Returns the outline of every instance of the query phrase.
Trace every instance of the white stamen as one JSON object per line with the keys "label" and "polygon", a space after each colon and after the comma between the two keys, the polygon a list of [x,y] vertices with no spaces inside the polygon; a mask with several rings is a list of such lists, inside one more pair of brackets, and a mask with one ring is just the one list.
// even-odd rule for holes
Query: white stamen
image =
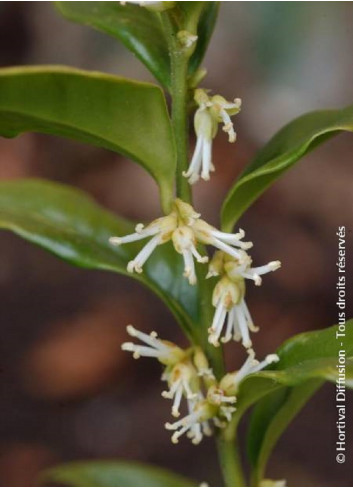
{"label": "white stamen", "polygon": [[248,326],[245,315],[243,309],[239,306],[235,305],[233,310],[235,314],[241,335],[242,339],[242,343],[245,348],[247,349],[251,347],[252,346],[252,342],[249,335],[249,331]]}
{"label": "white stamen", "polygon": [[192,285],[196,284],[197,278],[196,279],[195,267],[191,251],[186,249],[182,251],[182,255],[184,260],[184,276],[189,279],[188,280],[190,284],[191,285]]}
{"label": "white stamen", "polygon": [[138,273],[142,273],[142,268],[144,264],[159,244],[161,239],[159,235],[156,235],[141,249],[137,256],[133,260],[128,263],[127,269],[129,273],[133,273],[135,271]]}
{"label": "white stamen", "polygon": [[242,254],[237,250],[215,237],[213,237],[212,244],[217,248],[223,251],[233,257],[239,260],[241,260],[242,256]]}
{"label": "white stamen", "polygon": [[203,137],[202,139],[203,143],[202,158],[202,167],[201,178],[206,181],[210,180],[210,173],[212,166],[213,166],[211,161],[212,149],[212,140],[208,140],[207,138]]}
{"label": "white stamen", "polygon": [[214,230],[212,234],[215,237],[230,245],[236,246],[244,250],[250,249],[253,245],[253,243],[251,242],[242,242],[241,240],[244,236],[244,234],[240,233],[234,234],[226,233],[216,230]]}
{"label": "white stamen", "polygon": [[198,136],[197,140],[195,150],[189,167],[187,171],[183,172],[183,176],[189,179],[189,183],[192,184],[198,181],[201,168],[202,164],[203,144],[203,138]]}

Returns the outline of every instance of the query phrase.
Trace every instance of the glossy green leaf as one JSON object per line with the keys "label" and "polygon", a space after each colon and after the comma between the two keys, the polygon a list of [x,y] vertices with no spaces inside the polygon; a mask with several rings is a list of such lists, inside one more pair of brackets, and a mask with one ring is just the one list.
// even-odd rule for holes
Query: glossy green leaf
{"label": "glossy green leaf", "polygon": [[187,24],[191,22],[192,24],[193,17],[197,16],[196,25],[197,25],[196,29],[198,38],[196,48],[189,61],[189,75],[193,75],[199,67],[204,57],[214,29],[218,15],[220,3],[216,1],[202,2],[191,2],[179,2],[179,6],[182,10],[186,18],[184,22]]}
{"label": "glossy green leaf", "polygon": [[42,482],[61,484],[77,487],[170,487],[197,486],[197,483],[180,475],[161,468],[135,462],[129,462],[121,461],[117,462],[109,461],[89,461],[85,462],[74,462],[51,468],[42,473],[40,478]]}
{"label": "glossy green leaf", "polygon": [[[147,261],[142,274],[129,274],[126,269],[127,264],[139,251],[145,242],[133,243],[117,247],[110,244],[108,239],[112,236],[120,236],[133,232],[135,225],[117,217],[103,209],[82,192],[66,186],[39,180],[26,180],[22,181],[0,182],[0,228],[12,231],[25,239],[42,247],[74,265],[87,268],[111,271],[126,275],[137,280],[149,288],[165,302],[189,338],[206,348],[216,373],[221,369],[221,351],[207,344],[207,326],[209,319],[205,319],[211,308],[211,287],[208,281],[200,280],[198,285],[191,286],[183,275],[184,267],[182,258],[169,243],[159,246]],[[163,336],[162,324],[157,331]],[[207,271],[202,267],[203,276]]]}
{"label": "glossy green leaf", "polygon": [[[170,60],[167,41],[159,14],[137,5],[122,5],[118,2],[96,1],[86,2],[69,1],[71,2],[55,2],[59,12],[68,19],[78,23],[86,25],[105,33],[119,40],[141,60],[163,86],[169,89],[171,84],[170,76]],[[219,2],[180,2],[178,6],[182,13],[181,23],[187,28],[192,24],[196,24],[198,39],[195,50],[191,57],[189,65],[189,75],[191,76],[195,73],[203,59],[209,43],[217,18],[219,7]]]}
{"label": "glossy green leaf", "polygon": [[277,351],[280,358],[279,362],[271,365],[271,368],[249,376],[240,385],[237,400],[237,409],[231,423],[226,431],[226,436],[231,438],[241,418],[246,410],[268,394],[284,386],[295,386],[313,379],[335,381],[337,376],[337,367],[338,351],[344,347],[346,356],[346,374],[347,386],[353,386],[353,319],[346,322],[346,334],[342,345],[336,338],[337,326],[332,327],[321,330],[304,333],[295,336],[286,341]]}
{"label": "glossy green leaf", "polygon": [[270,455],[278,440],[282,434],[302,408],[322,385],[322,381],[316,379],[312,379],[292,388],[281,388],[265,397],[262,401],[255,406],[248,431],[247,443],[248,455],[253,468],[252,473],[252,484],[257,486],[261,480],[265,478],[265,468]]}
{"label": "glossy green leaf", "polygon": [[166,87],[170,87],[170,63],[166,38],[162,26],[159,15],[154,12],[136,5],[127,4],[123,5],[118,1],[64,1],[55,3],[58,9],[66,18],[75,22],[86,25],[103,32],[119,40],[140,59],[153,74],[160,83]]}
{"label": "glossy green leaf", "polygon": [[34,131],[68,137],[121,153],[141,164],[152,176],[159,185],[163,206],[167,210],[173,197],[174,177],[176,165],[175,146],[172,130],[163,94],[159,87],[100,73],[83,71],[65,67],[21,67],[0,69],[0,136],[13,137],[25,131]]}
{"label": "glossy green leaf", "polygon": [[268,187],[304,155],[326,140],[342,131],[353,131],[353,105],[341,110],[325,110],[308,113],[292,121],[282,129],[270,140],[245,169],[227,195],[222,208],[222,225],[224,230],[230,231],[236,222],[247,209]]}
{"label": "glossy green leaf", "polygon": [[[284,343],[278,351],[281,360],[275,367],[275,371],[262,372],[266,377],[277,383],[277,389],[274,385],[255,407],[251,417],[247,438],[249,458],[253,467],[253,484],[257,484],[264,476],[265,468],[269,457],[276,443],[285,429],[306,403],[322,384],[324,379],[336,382],[338,374],[337,363],[338,365],[339,350],[344,350],[346,358],[345,371],[346,386],[353,388],[353,320],[346,322],[346,333],[344,338],[336,338],[337,326],[318,331],[298,335]],[[294,387],[280,387],[280,385],[292,386]]]}

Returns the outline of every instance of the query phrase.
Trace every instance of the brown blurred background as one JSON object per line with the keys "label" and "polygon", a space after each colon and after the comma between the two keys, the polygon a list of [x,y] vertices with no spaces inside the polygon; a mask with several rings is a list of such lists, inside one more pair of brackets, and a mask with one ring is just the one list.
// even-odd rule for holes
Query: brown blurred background
{"label": "brown blurred background", "polygon": [[[125,458],[160,464],[216,486],[220,481],[213,442],[207,440],[197,449],[184,440],[178,447],[172,446],[162,424],[169,419],[168,403],[160,397],[159,366],[148,359],[135,362],[119,348],[125,338],[125,325],[129,322],[146,331],[156,329],[167,339],[184,341],[172,317],[160,301],[130,279],[110,274],[76,269],[6,232],[0,234],[1,351],[0,430],[0,485],[35,485],[39,471],[53,464],[76,459]],[[308,110],[345,106],[353,102],[353,6],[351,2],[223,2],[219,22],[205,62],[209,73],[204,85],[230,98],[242,97],[244,109],[235,121],[238,137],[236,145],[228,146],[225,135],[218,136],[215,146],[216,173],[211,184],[198,184],[195,188],[195,203],[206,218],[217,225],[220,204],[232,181],[259,148],[284,123]],[[259,356],[274,351],[283,340],[296,333],[335,324],[336,226],[345,225],[352,232],[352,137],[344,134],[325,144],[284,176],[245,214],[241,224],[255,243],[254,260],[260,264],[276,258],[283,262],[282,270],[265,278],[262,290],[249,287],[249,304],[261,331],[254,339]],[[159,214],[156,185],[138,166],[110,152],[44,135],[26,134],[14,140],[0,139],[0,179],[41,177],[82,188],[108,209],[133,219],[150,220]],[[53,63],[96,69],[150,81],[150,75],[124,47],[102,34],[61,19],[50,2],[0,2],[0,66]],[[326,386],[308,405],[283,436],[274,453],[267,475],[273,478],[287,478],[290,485],[317,486],[343,486],[352,485],[353,427],[348,418],[348,460],[342,467],[335,463],[336,423],[333,386]],[[234,345],[229,355],[230,366],[239,366],[243,358],[242,348]],[[347,405],[352,414],[352,395]]]}

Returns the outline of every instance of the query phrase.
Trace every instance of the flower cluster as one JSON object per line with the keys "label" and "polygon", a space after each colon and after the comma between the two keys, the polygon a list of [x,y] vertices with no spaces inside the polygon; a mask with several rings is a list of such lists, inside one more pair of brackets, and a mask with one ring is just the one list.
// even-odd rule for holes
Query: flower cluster
{"label": "flower cluster", "polygon": [[174,202],[172,212],[168,215],[155,220],[145,227],[143,224],[138,224],[135,229],[135,233],[122,237],[114,237],[110,238],[110,243],[116,245],[121,245],[149,238],[151,238],[134,259],[128,263],[127,270],[131,273],[133,272],[142,273],[144,264],[158,246],[170,241],[172,242],[176,252],[183,256],[184,264],[184,275],[192,286],[196,283],[196,276],[194,259],[200,263],[208,263],[208,257],[200,254],[197,249],[198,244],[211,245],[227,253],[234,258],[241,261],[242,256],[241,250],[247,249],[253,245],[250,243],[242,242],[243,233],[231,234],[222,232],[210,225],[200,218],[200,214],[195,211],[191,205],[184,202],[177,198]]}
{"label": "flower cluster", "polygon": [[188,178],[189,183],[193,184],[199,180],[200,176],[204,180],[210,180],[210,172],[215,170],[212,160],[212,142],[217,133],[219,123],[223,123],[223,129],[228,135],[229,142],[233,143],[236,139],[236,134],[230,117],[237,114],[241,108],[241,100],[238,98],[231,102],[219,95],[215,95],[210,98],[204,89],[196,89],[194,99],[198,106],[194,118],[194,127],[197,138],[196,144],[193,156],[187,171],[183,173],[184,177]]}
{"label": "flower cluster", "polygon": [[164,367],[161,379],[167,383],[168,389],[161,392],[163,397],[172,401],[171,413],[173,417],[179,417],[182,401],[185,401],[188,414],[174,422],[165,424],[165,428],[174,432],[172,436],[172,442],[176,444],[182,435],[186,434],[193,444],[200,443],[204,435],[209,436],[212,432],[212,424],[220,428],[224,428],[235,411],[236,395],[241,381],[248,375],[257,372],[272,363],[278,361],[277,355],[268,355],[264,361],[260,362],[256,361],[253,350],[249,351],[248,358],[240,370],[225,375],[218,383],[201,348],[195,347],[184,350],[172,343],[158,338],[154,331],[148,335],[137,330],[131,324],[127,328],[128,334],[144,343],[142,345],[129,342],[123,344],[122,349],[133,353],[134,359],[142,356],[156,358]]}
{"label": "flower cluster", "polygon": [[220,277],[214,289],[212,300],[215,311],[212,323],[209,328],[209,342],[215,346],[219,346],[221,341],[225,343],[233,339],[237,341],[241,340],[244,347],[248,349],[252,347],[250,333],[258,330],[253,321],[245,301],[245,279],[252,280],[258,287],[262,282],[261,276],[269,272],[277,270],[282,264],[278,261],[272,261],[263,266],[253,268],[251,256],[245,251],[252,247],[254,243],[242,241],[245,236],[243,229],[234,234],[221,232],[200,218],[200,214],[195,211],[191,205],[176,199],[173,205],[173,210],[169,215],[157,219],[145,227],[141,223],[136,226],[135,233],[122,237],[110,237],[110,244],[119,245],[150,238],[135,258],[128,263],[127,269],[130,273],[134,272],[142,273],[144,264],[158,246],[171,241],[176,252],[182,255],[184,263],[184,275],[192,286],[197,280],[194,259],[201,264],[209,261],[208,256],[202,256],[197,249],[198,244],[211,245],[217,249],[209,265],[207,277]]}
{"label": "flower cluster", "polygon": [[[158,338],[156,333],[144,334],[130,325],[126,329],[130,336],[139,340],[141,344],[127,342],[122,345],[122,349],[133,353],[134,359],[142,356],[156,358],[163,366],[162,380],[168,385],[162,392],[162,397],[171,401],[171,416],[179,419],[165,424],[166,429],[173,431],[172,440],[175,444],[184,433],[196,444],[200,443],[204,435],[211,434],[213,425],[222,429],[229,423],[236,408],[236,399],[240,383],[247,377],[278,361],[278,355],[270,354],[262,362],[256,361],[250,333],[258,330],[253,321],[245,300],[246,279],[251,280],[258,286],[262,284],[262,275],[278,269],[282,264],[278,261],[272,261],[265,265],[254,267],[248,251],[254,244],[243,240],[246,234],[241,229],[236,233],[222,232],[201,219],[201,215],[189,204],[177,198],[174,202],[170,213],[153,221],[146,226],[138,224],[132,234],[110,238],[110,243],[119,246],[142,240],[149,239],[127,266],[128,272],[142,273],[144,265],[157,247],[169,242],[183,259],[184,275],[192,286],[197,282],[195,261],[204,264],[209,262],[206,278],[218,277],[211,298],[215,310],[212,323],[207,325],[209,343],[216,347],[231,340],[240,341],[247,351],[248,358],[239,370],[227,374],[217,381],[203,351],[196,345],[185,350],[172,343]],[[197,137],[196,147],[189,168],[184,174],[191,184],[202,178],[207,181],[214,168],[212,162],[212,141],[217,133],[219,123],[223,123],[223,129],[228,135],[229,142],[235,142],[236,136],[230,116],[238,113],[241,106],[240,98],[230,102],[218,95],[210,97],[205,90],[195,89],[195,100],[198,105],[194,120]],[[185,47],[190,47],[197,39],[182,31],[177,39]],[[207,245],[216,248],[210,263],[208,254],[201,254]],[[184,404],[187,414],[180,418]]]}
{"label": "flower cluster", "polygon": [[[252,267],[252,258],[244,251],[240,249],[240,258],[238,259],[222,251],[217,251],[209,264],[209,271],[207,277],[221,276],[214,289],[212,300],[215,311],[212,324],[208,331],[209,333],[209,342],[215,346],[219,346],[219,340],[225,343],[233,339],[237,341],[241,340],[244,347],[248,349],[252,347],[252,343],[249,332],[257,332],[258,328],[254,323],[245,301],[245,279],[253,280],[256,285],[260,286],[262,281],[261,275],[277,270],[282,264],[278,261],[274,261],[270,262],[266,265],[258,267]],[[221,337],[225,324],[226,326],[224,335]]]}

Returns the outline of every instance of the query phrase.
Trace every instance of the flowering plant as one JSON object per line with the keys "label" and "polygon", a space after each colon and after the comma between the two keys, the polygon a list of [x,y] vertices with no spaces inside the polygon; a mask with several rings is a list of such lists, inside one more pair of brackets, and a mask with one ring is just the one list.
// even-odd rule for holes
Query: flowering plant
{"label": "flowering plant", "polygon": [[[266,265],[254,264],[250,253],[253,243],[245,240],[245,231],[232,232],[237,220],[271,184],[304,155],[325,140],[341,131],[353,131],[353,108],[311,112],[289,123],[266,144],[231,187],[222,207],[220,230],[208,223],[192,205],[192,187],[201,179],[208,181],[218,164],[211,145],[221,126],[231,144],[235,142],[234,118],[242,108],[239,97],[230,101],[218,94],[212,94],[204,80],[206,72],[200,67],[216,21],[219,2],[56,2],[57,9],[67,18],[105,32],[124,43],[150,70],[162,87],[105,74],[55,66],[0,69],[0,134],[11,138],[25,131],[36,131],[72,138],[123,154],[142,166],[158,183],[162,214],[149,224],[131,223],[106,211],[82,193],[62,185],[37,180],[0,183],[0,225],[41,246],[74,265],[126,274],[140,281],[165,302],[189,341],[186,350],[164,338],[162,325],[157,325],[158,332],[143,332],[131,325],[127,326],[127,340],[121,347],[135,358],[148,357],[157,360],[162,366],[163,398],[170,401],[171,420],[164,425],[175,444],[184,434],[197,446],[205,436],[215,436],[225,486],[237,487],[247,485],[240,457],[237,429],[244,412],[253,407],[247,436],[252,486],[284,485],[283,481],[267,480],[266,463],[277,440],[295,415],[325,380],[336,381],[338,375],[336,327],[301,334],[290,339],[260,362],[256,358],[253,334],[258,330],[246,302],[246,280],[261,286],[263,275],[278,270],[282,264],[271,257]],[[197,484],[178,475],[136,464],[92,462],[66,465],[49,470],[46,477],[62,482],[93,481],[95,486],[106,485],[107,476],[113,486],[130,485],[184,486]],[[223,343],[237,343],[246,351],[247,359],[236,371],[228,371],[223,359]],[[352,323],[344,320],[345,377],[347,386],[353,384],[353,342]],[[188,119],[191,112],[196,140],[193,156],[189,157]],[[171,96],[171,110],[169,114],[163,89]]]}

